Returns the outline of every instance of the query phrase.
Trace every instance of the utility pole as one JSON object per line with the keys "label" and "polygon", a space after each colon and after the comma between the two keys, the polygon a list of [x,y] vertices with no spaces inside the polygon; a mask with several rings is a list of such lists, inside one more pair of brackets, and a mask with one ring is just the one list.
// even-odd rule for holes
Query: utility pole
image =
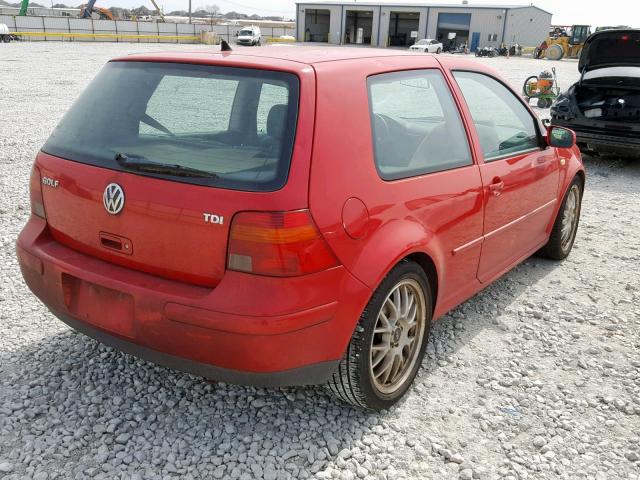
{"label": "utility pole", "polygon": [[189,3],[189,24],[193,23],[192,22],[192,0],[189,0],[188,5]]}

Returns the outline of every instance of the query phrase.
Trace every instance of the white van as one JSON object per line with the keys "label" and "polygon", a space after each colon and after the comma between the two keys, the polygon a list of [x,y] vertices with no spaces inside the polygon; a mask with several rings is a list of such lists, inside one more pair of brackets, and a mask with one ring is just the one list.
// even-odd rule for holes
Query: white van
{"label": "white van", "polygon": [[243,27],[238,34],[236,43],[240,45],[254,46],[261,44],[261,31],[259,27],[255,26],[250,26],[246,27]]}

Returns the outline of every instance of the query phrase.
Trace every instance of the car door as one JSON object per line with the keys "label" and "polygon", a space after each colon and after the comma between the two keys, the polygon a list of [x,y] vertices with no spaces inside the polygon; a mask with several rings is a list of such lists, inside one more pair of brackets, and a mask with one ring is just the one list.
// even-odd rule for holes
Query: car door
{"label": "car door", "polygon": [[[477,166],[473,161],[466,133],[457,106],[441,72],[433,69],[393,72],[368,77],[375,165],[379,175],[385,182],[385,188],[391,196],[379,206],[403,199],[402,203],[388,219],[395,222],[399,219],[413,218],[434,238],[433,243],[440,251],[441,267],[446,274],[441,277],[439,302],[445,306],[462,292],[477,285],[476,275],[480,254],[480,246],[475,242],[482,234],[482,184]],[[374,204],[386,196],[378,194]]]}
{"label": "car door", "polygon": [[[460,298],[477,290],[476,274],[481,251],[483,193],[479,170],[471,155],[467,134],[454,98],[441,70],[434,68],[415,70],[416,60],[409,56],[362,62],[361,75],[347,75],[333,62],[318,63],[318,104],[310,190],[310,209],[319,228],[342,263],[358,278],[373,288],[380,282],[381,269],[407,249],[430,254],[441,273],[438,286],[438,305],[440,312],[460,302]],[[365,204],[369,219],[365,240],[352,240],[335,223],[336,213],[342,215],[344,202],[348,199]],[[419,59],[420,64],[429,66],[438,64],[434,58]],[[343,177],[335,174],[349,165],[349,174]],[[363,96],[359,93],[362,80],[368,84]],[[346,98],[343,91],[355,92]],[[349,125],[349,135],[345,135],[345,125]]]}
{"label": "car door", "polygon": [[481,153],[480,169],[484,190],[484,212],[483,245],[478,271],[478,279],[482,282],[490,281],[542,246],[548,237],[548,229],[556,207],[559,177],[558,159],[555,151],[547,146],[541,134],[538,120],[513,92],[500,81],[484,73],[457,70],[453,75],[462,93],[474,124]]}

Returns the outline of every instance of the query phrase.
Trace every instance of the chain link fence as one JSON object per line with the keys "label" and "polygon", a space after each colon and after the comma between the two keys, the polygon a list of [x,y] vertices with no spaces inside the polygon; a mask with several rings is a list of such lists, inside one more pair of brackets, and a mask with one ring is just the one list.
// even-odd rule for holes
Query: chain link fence
{"label": "chain link fence", "polygon": [[[218,37],[231,43],[244,26],[234,25],[189,24],[177,23],[144,22],[83,19],[70,17],[24,16],[0,15],[0,23],[6,24],[11,32],[20,34],[22,40],[31,41],[42,41],[53,40],[57,41],[108,42],[195,43],[199,42],[200,32],[205,31],[212,32]],[[268,39],[288,35],[295,36],[295,27],[260,27],[263,38]]]}

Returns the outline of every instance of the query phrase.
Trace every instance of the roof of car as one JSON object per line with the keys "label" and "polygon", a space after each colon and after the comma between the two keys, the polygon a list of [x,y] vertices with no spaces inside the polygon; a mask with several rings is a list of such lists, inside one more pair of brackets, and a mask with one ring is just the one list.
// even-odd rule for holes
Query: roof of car
{"label": "roof of car", "polygon": [[306,64],[363,58],[367,58],[414,55],[412,52],[400,50],[364,47],[312,46],[290,45],[286,46],[277,46],[255,47],[249,49],[245,47],[232,47],[233,51],[221,53],[219,46],[212,46],[210,51],[204,49],[195,51],[175,52],[162,52],[139,54],[135,54],[115,59],[116,60],[162,61],[164,59],[168,61],[176,61],[176,59],[187,62],[191,60],[201,62],[205,56],[217,57],[229,55],[239,57],[243,57],[249,60],[253,57],[268,58],[290,61]]}

